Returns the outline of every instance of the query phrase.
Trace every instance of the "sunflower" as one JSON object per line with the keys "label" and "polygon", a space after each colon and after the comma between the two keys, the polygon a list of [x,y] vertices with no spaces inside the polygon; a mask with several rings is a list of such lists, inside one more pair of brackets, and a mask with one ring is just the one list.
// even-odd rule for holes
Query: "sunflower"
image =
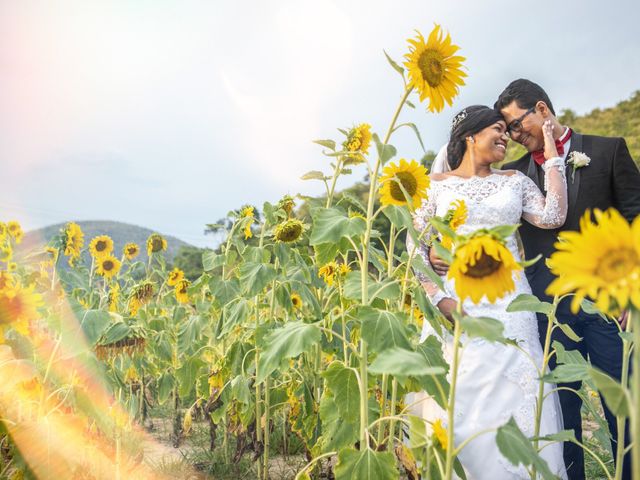
{"label": "sunflower", "polygon": [[176,300],[180,303],[189,303],[189,298],[187,290],[190,285],[190,281],[184,279],[179,281],[175,287],[175,292]]}
{"label": "sunflower", "polygon": [[46,246],[45,249],[46,259],[43,263],[50,266],[54,265],[57,261],[59,253],[59,251],[57,248],[50,246]]}
{"label": "sunflower", "polygon": [[9,221],[7,224],[7,230],[10,236],[14,238],[16,244],[20,244],[23,238],[24,233],[18,221]]}
{"label": "sunflower", "polygon": [[6,271],[0,271],[0,292],[4,291],[4,290],[13,288],[14,282],[14,278],[12,274]]}
{"label": "sunflower", "polygon": [[[468,214],[467,207],[464,200],[460,199],[453,202],[444,218],[445,221],[452,230],[456,231],[460,226],[466,222]],[[450,251],[452,247],[452,239],[445,235],[442,239],[442,245]]]}
{"label": "sunflower", "polygon": [[402,206],[408,204],[405,192],[410,197],[412,206],[416,207],[420,205],[423,199],[427,196],[426,192],[430,183],[426,168],[414,160],[407,162],[405,159],[401,159],[399,164],[391,164],[384,168],[383,174],[380,178],[380,188],[381,202],[383,206],[392,205]]}
{"label": "sunflower", "polygon": [[327,285],[332,286],[334,282],[336,274],[338,271],[338,267],[337,262],[333,261],[326,264],[320,268],[318,272],[318,276],[322,278]]}
{"label": "sunflower", "polygon": [[351,272],[351,269],[348,264],[344,263],[341,263],[339,267],[339,274],[343,276]]}
{"label": "sunflower", "polygon": [[2,242],[7,234],[7,226],[4,222],[0,222],[0,242]]}
{"label": "sunflower", "polygon": [[274,230],[274,235],[275,239],[279,242],[291,243],[299,239],[302,234],[304,230],[304,224],[300,220],[294,219],[289,219],[277,225]]}
{"label": "sunflower", "polygon": [[131,315],[135,316],[140,308],[144,305],[150,302],[153,297],[154,291],[154,286],[152,282],[148,281],[143,282],[138,284],[133,287],[129,299],[129,310]]}
{"label": "sunflower", "polygon": [[430,99],[428,109],[432,112],[440,112],[444,107],[445,100],[450,107],[454,97],[458,95],[460,86],[464,85],[463,77],[468,76],[462,70],[462,63],[466,58],[454,55],[460,48],[452,43],[448,33],[443,39],[443,32],[437,24],[430,34],[426,42],[420,32],[416,32],[417,36],[413,39],[407,39],[410,45],[409,53],[405,55],[406,62],[403,64],[407,67],[410,81],[409,85],[417,90],[420,100]]}
{"label": "sunflower", "polygon": [[455,279],[455,287],[458,297],[463,301],[469,297],[474,303],[478,303],[485,294],[491,304],[497,299],[514,290],[515,286],[512,272],[523,269],[521,265],[517,263],[513,256],[500,240],[496,240],[491,234],[483,233],[470,238],[457,247],[454,253],[454,258],[448,273],[448,279]]}
{"label": "sunflower", "polygon": [[278,208],[284,210],[288,217],[290,217],[293,210],[295,206],[295,202],[293,198],[289,195],[285,195],[279,202],[278,204]]}
{"label": "sunflower", "polygon": [[294,309],[300,309],[302,306],[302,299],[300,295],[296,293],[292,293],[290,298]]}
{"label": "sunflower", "polygon": [[362,163],[364,160],[364,155],[367,155],[371,143],[372,135],[370,131],[371,127],[369,124],[361,124],[350,129],[345,140],[342,145],[345,151],[349,152],[344,161],[345,165]]}
{"label": "sunflower", "polygon": [[40,294],[34,292],[35,285],[24,288],[19,283],[15,283],[9,288],[3,289],[0,293],[0,336],[3,337],[4,329],[9,327],[24,335],[29,335],[29,322],[40,318],[37,309],[43,305],[42,298]]}
{"label": "sunflower", "polygon": [[84,234],[79,225],[74,222],[69,222],[66,226],[64,232],[64,254],[69,257],[69,264],[71,265],[80,257],[80,253],[84,243]]}
{"label": "sunflower", "polygon": [[101,235],[96,237],[91,240],[89,247],[90,252],[93,257],[97,259],[111,254],[114,246],[113,241],[109,236],[105,235]]}
{"label": "sunflower", "polygon": [[148,238],[146,243],[148,256],[150,256],[155,253],[162,251],[166,251],[167,247],[167,242],[165,238],[161,235],[157,233],[152,233]]}
{"label": "sunflower", "polygon": [[117,312],[118,306],[118,301],[120,294],[120,287],[119,283],[115,282],[109,291],[108,298],[108,310],[111,312]]}
{"label": "sunflower", "polygon": [[130,242],[125,245],[123,249],[123,253],[125,257],[127,260],[131,260],[138,256],[140,252],[140,248],[137,243]]}
{"label": "sunflower", "polygon": [[566,231],[560,233],[559,240],[555,245],[557,250],[547,262],[552,273],[558,276],[547,288],[547,293],[551,295],[563,295],[571,292],[575,293],[571,306],[573,313],[577,312],[583,299],[587,296],[593,300],[600,311],[613,315],[617,315],[631,304],[640,310],[640,216],[635,218],[631,226],[614,208],[604,212],[594,209],[595,222],[592,218],[588,210],[581,219],[579,232]]}
{"label": "sunflower", "polygon": [[180,281],[184,279],[184,272],[178,268],[176,266],[169,274],[167,280],[168,285],[171,286],[176,286]]}
{"label": "sunflower", "polygon": [[245,240],[254,237],[252,232],[251,227],[255,219],[254,207],[250,206],[246,206],[240,211],[240,215],[241,219],[247,218],[251,219],[245,224],[244,230],[244,234]]}
{"label": "sunflower", "polygon": [[10,243],[8,242],[3,245],[0,245],[0,261],[2,262],[9,263],[13,256],[13,249]]}
{"label": "sunflower", "polygon": [[9,272],[13,272],[17,270],[18,266],[17,267],[17,263],[13,262],[9,262],[7,265],[7,269]]}
{"label": "sunflower", "polygon": [[443,427],[441,419],[437,419],[432,425],[433,430],[433,434],[435,438],[439,443],[441,447],[445,450],[447,449],[448,441],[448,437],[447,430]]}
{"label": "sunflower", "polygon": [[121,262],[117,259],[111,255],[107,255],[97,259],[97,264],[96,273],[108,279],[110,279],[117,274],[121,267]]}

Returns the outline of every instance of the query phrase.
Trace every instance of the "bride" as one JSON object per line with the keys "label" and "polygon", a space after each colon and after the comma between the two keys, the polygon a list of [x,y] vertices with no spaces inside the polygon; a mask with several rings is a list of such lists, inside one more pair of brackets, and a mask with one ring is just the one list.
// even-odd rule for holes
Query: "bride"
{"label": "bride", "polygon": [[[456,232],[465,235],[482,228],[518,224],[522,219],[542,228],[558,228],[564,223],[567,211],[567,199],[564,161],[557,155],[551,124],[544,124],[546,198],[531,179],[518,171],[493,169],[492,164],[504,160],[508,138],[505,121],[499,113],[486,106],[471,106],[455,116],[444,162],[449,168],[440,168],[441,173],[431,173],[428,197],[414,213],[414,223],[419,232],[428,227],[430,218],[437,215],[443,217],[456,201],[464,200],[468,210],[468,219]],[[507,313],[506,308],[513,299],[523,293],[532,294],[524,273],[514,272],[515,290],[491,304],[484,295],[478,304],[468,299],[462,302],[463,313],[476,317],[491,317],[504,323],[504,336],[514,339],[531,358],[513,346],[489,342],[482,339],[461,337],[460,361],[455,399],[454,441],[456,446],[479,431],[496,429],[513,417],[521,430],[528,438],[534,435],[535,408],[538,389],[538,374],[532,359],[541,367],[542,355],[535,314],[527,312]],[[513,466],[498,450],[494,431],[477,436],[462,450],[459,457],[469,479],[511,479],[530,478],[524,466]],[[452,278],[444,281],[444,290],[440,290],[427,276],[416,273],[431,301],[450,322],[458,303]],[[548,396],[543,408],[540,435],[558,433],[562,424],[559,404],[554,393]],[[546,445],[540,453],[555,474],[566,479],[561,443]],[[423,392],[418,413],[431,422],[440,419],[446,426],[447,414]],[[453,337],[446,332],[441,339],[445,358],[451,362]],[[506,239],[506,245],[516,260],[521,260],[515,235]],[[420,245],[416,251],[430,264],[428,246]],[[421,341],[436,332],[425,321]],[[408,236],[407,249],[413,252],[413,245]],[[546,394],[552,389],[552,385],[545,385]]]}

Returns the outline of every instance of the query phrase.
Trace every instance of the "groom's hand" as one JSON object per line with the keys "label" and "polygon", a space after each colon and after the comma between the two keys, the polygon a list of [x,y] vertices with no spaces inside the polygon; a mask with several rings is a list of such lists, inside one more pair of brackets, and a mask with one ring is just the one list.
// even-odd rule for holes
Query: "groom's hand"
{"label": "groom's hand", "polygon": [[430,247],[429,252],[429,259],[435,273],[439,275],[439,276],[443,276],[447,274],[449,267],[449,265],[436,254],[434,249]]}
{"label": "groom's hand", "polygon": [[628,322],[629,312],[628,310],[624,310],[618,319],[619,324],[622,330],[626,330],[627,322]]}

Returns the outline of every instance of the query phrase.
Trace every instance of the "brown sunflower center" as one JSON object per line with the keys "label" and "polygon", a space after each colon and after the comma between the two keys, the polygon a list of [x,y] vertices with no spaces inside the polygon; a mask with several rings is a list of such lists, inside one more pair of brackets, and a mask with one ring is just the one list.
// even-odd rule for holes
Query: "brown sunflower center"
{"label": "brown sunflower center", "polygon": [[608,255],[603,257],[600,261],[596,269],[596,274],[608,282],[615,282],[624,278],[629,275],[638,261],[637,255],[635,251],[631,249],[622,249],[617,251],[610,251]]}
{"label": "brown sunflower center", "polygon": [[420,56],[417,63],[424,79],[432,88],[438,87],[441,83],[445,72],[444,57],[438,50],[426,49]]}
{"label": "brown sunflower center", "polygon": [[396,172],[395,177],[400,181],[391,180],[390,187],[390,194],[394,200],[401,202],[405,202],[406,200],[402,189],[404,189],[409,196],[412,197],[416,194],[418,185],[417,180],[413,174],[409,172]]}
{"label": "brown sunflower center", "polygon": [[96,244],[96,251],[101,252],[106,250],[107,248],[107,242],[103,240],[99,240]]}
{"label": "brown sunflower center", "polygon": [[158,237],[154,237],[152,240],[152,253],[156,253],[162,250],[163,244],[162,239]]}
{"label": "brown sunflower center", "polygon": [[469,265],[465,275],[475,278],[483,278],[488,276],[492,274],[500,268],[501,262],[488,255],[483,251],[480,257],[473,266]]}
{"label": "brown sunflower center", "polygon": [[115,265],[113,261],[109,260],[105,260],[102,265],[103,269],[103,270],[108,272],[114,269]]}
{"label": "brown sunflower center", "polygon": [[130,247],[127,249],[127,253],[130,255],[131,255],[135,254],[137,250],[136,247]]}

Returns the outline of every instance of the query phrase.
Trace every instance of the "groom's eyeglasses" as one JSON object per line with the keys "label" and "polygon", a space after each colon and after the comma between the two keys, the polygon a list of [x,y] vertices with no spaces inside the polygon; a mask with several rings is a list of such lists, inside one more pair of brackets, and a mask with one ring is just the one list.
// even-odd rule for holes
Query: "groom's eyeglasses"
{"label": "groom's eyeglasses", "polygon": [[521,132],[523,127],[522,122],[526,116],[534,112],[536,108],[535,105],[529,109],[522,115],[518,118],[513,120],[507,127],[507,130],[510,135],[517,134]]}

